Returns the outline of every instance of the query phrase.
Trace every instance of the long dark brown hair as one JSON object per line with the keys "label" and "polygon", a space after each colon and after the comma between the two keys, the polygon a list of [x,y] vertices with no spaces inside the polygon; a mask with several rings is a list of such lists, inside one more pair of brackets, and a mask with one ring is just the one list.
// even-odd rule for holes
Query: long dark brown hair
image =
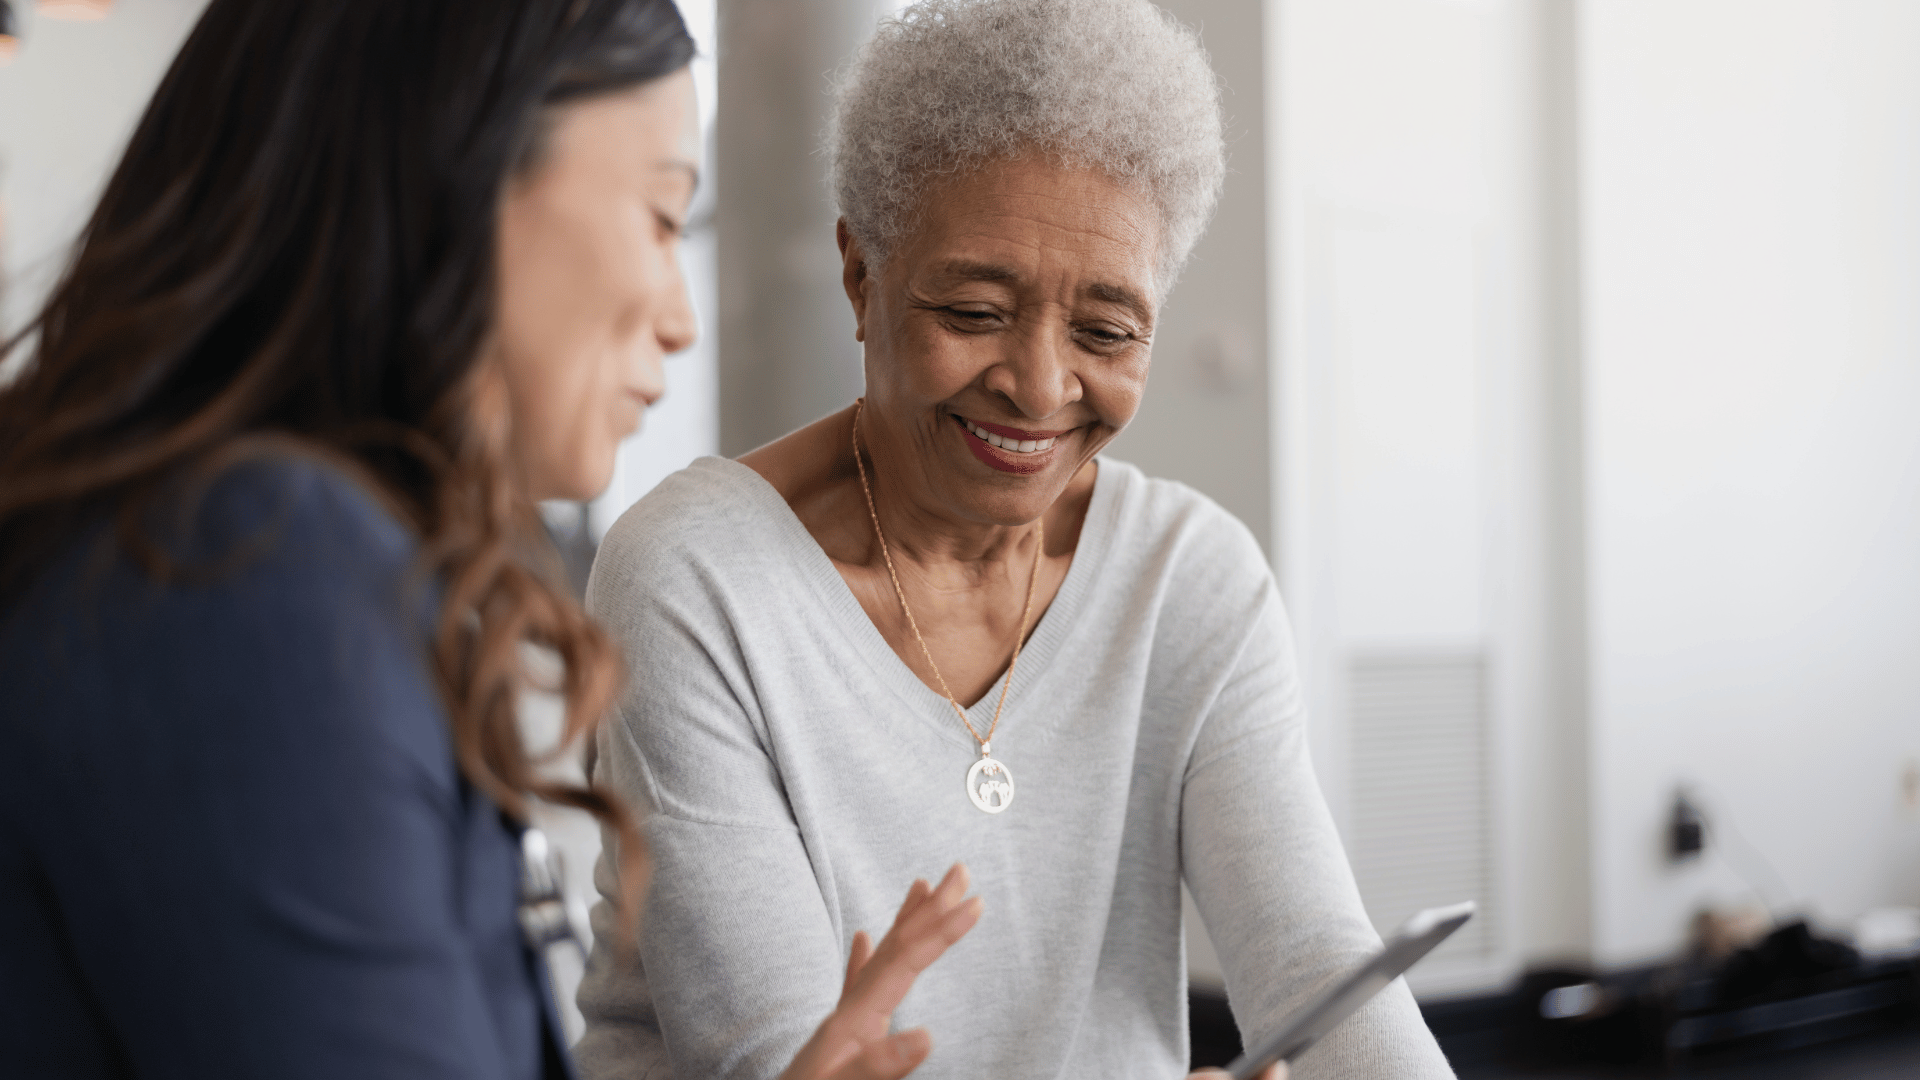
{"label": "long dark brown hair", "polygon": [[525,642],[549,646],[562,660],[569,743],[597,723],[621,681],[615,649],[547,569],[538,515],[505,451],[505,418],[476,394],[481,354],[494,320],[497,207],[512,176],[536,165],[555,106],[663,77],[687,65],[695,48],[671,0],[213,0],[157,90],[68,265],[40,314],[0,350],[0,362],[27,351],[18,379],[0,390],[0,610],[101,518],[111,519],[119,546],[156,576],[171,569],[150,533],[156,504],[238,459],[293,445],[344,467],[412,527],[442,603],[431,654],[464,775],[522,820],[529,794],[590,811],[619,832],[628,883],[643,880],[639,836],[611,795],[544,779],[517,726]]}

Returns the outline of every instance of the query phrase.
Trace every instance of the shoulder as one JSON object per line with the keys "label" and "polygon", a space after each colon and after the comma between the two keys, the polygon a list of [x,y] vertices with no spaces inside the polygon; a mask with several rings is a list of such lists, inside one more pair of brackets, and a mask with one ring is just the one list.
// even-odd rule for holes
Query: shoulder
{"label": "shoulder", "polygon": [[82,611],[97,610],[150,632],[181,623],[194,625],[212,647],[278,664],[305,662],[307,649],[380,626],[383,635],[413,640],[424,636],[434,595],[417,559],[418,539],[370,488],[345,469],[318,457],[279,452],[239,461],[213,474],[177,483],[149,510],[143,531],[158,558],[157,572],[143,567],[132,551],[120,546],[101,574],[80,559],[65,583]]}
{"label": "shoulder", "polygon": [[644,585],[647,593],[658,594],[690,589],[703,591],[748,571],[756,574],[789,557],[796,530],[805,531],[780,496],[758,473],[737,461],[707,456],[665,479],[617,520],[600,544],[589,583],[590,607],[601,615],[608,605],[619,606]]}
{"label": "shoulder", "polygon": [[171,672],[198,672],[212,685],[320,685],[353,672],[371,650],[399,645],[409,668],[420,664],[434,600],[431,585],[417,569],[415,537],[375,496],[345,471],[315,458],[278,454],[244,460],[211,474],[178,482],[146,509],[132,545],[107,520],[76,536],[68,550],[8,615],[0,639],[0,660],[32,669],[38,656],[63,662],[37,671],[40,678],[71,681],[91,666],[118,673],[116,682],[129,688],[143,680],[169,682]]}
{"label": "shoulder", "polygon": [[243,565],[259,564],[292,571],[303,569],[315,572],[392,565],[409,560],[417,550],[417,539],[373,492],[343,469],[318,458],[286,453],[237,463],[197,485],[187,484],[159,512],[163,531],[170,516],[181,554],[191,559],[237,557]]}
{"label": "shoulder", "polygon": [[158,579],[142,582],[124,550],[117,561],[133,574],[124,576],[123,600],[138,609],[169,607],[207,617],[213,632],[249,633],[265,622],[275,623],[290,637],[347,622],[381,621],[410,637],[425,632],[433,588],[418,562],[419,540],[372,489],[345,469],[318,458],[289,453],[244,460],[208,477],[182,483],[152,510],[149,532],[167,570]]}
{"label": "shoulder", "polygon": [[1265,554],[1246,525],[1206,495],[1179,481],[1150,477],[1132,464],[1108,458],[1101,458],[1101,485],[1112,484],[1104,512],[1109,516],[1114,558],[1159,568],[1162,574],[1179,582],[1183,588],[1226,587],[1257,588],[1272,583],[1272,573]]}
{"label": "shoulder", "polygon": [[407,528],[349,473],[319,460],[290,455],[248,460],[176,489],[152,512],[152,535],[167,572],[152,574],[125,550],[88,541],[64,560],[0,638],[0,667],[20,688],[21,718],[48,738],[63,729],[56,716],[85,716],[94,726],[143,739],[162,732],[171,747],[219,748],[220,757],[258,766],[292,756],[322,771],[324,762],[381,760],[398,745],[446,791],[452,780],[440,699],[431,676],[429,649],[435,595],[416,562],[417,543]]}
{"label": "shoulder", "polygon": [[293,451],[275,451],[170,482],[144,505],[135,531],[125,536],[111,507],[75,532],[35,585],[19,598],[18,608],[84,612],[104,607],[148,610],[172,604],[244,603],[280,597],[305,585],[318,599],[352,597],[361,583],[389,579],[411,566],[419,545],[415,537],[369,488],[327,460]]}
{"label": "shoulder", "polygon": [[[1238,671],[1257,671],[1255,682],[1281,695],[1289,694],[1294,669],[1291,632],[1274,574],[1262,548],[1246,525],[1210,498],[1181,482],[1148,478],[1131,466],[1103,461],[1103,468],[1115,464],[1114,532],[1105,580],[1116,585],[1115,593],[1133,592],[1131,611],[1152,616],[1134,619],[1140,633],[1151,636],[1157,676],[1210,696]],[[1209,725],[1215,736],[1231,729]]]}

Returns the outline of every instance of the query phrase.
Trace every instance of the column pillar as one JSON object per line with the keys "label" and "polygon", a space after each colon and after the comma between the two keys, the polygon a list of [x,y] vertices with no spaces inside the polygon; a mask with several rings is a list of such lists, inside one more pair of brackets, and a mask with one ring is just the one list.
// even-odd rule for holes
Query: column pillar
{"label": "column pillar", "polygon": [[879,17],[894,9],[886,0],[718,0],[718,104],[715,136],[719,299],[717,333],[720,385],[720,452],[734,457],[851,402],[862,390],[861,355],[850,307],[841,285],[833,205],[825,179],[828,160],[820,151],[831,102],[830,75],[869,36]]}

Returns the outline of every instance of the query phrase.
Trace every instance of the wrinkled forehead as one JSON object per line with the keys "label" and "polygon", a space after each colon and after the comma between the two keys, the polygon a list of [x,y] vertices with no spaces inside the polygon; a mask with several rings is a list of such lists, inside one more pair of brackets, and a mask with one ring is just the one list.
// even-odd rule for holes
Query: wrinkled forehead
{"label": "wrinkled forehead", "polygon": [[970,282],[1083,296],[1136,309],[1141,320],[1150,320],[1159,298],[1157,271],[1163,234],[1160,211],[1148,195],[1097,170],[1032,156],[989,163],[928,185],[892,255],[915,280],[931,286]]}

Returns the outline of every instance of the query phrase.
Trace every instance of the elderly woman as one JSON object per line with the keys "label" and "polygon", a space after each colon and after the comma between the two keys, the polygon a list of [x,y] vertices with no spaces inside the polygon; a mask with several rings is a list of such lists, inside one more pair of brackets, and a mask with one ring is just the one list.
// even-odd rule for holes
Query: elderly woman
{"label": "elderly woman", "polygon": [[[1188,1058],[1180,883],[1188,883],[1223,958],[1234,1012],[1250,1037],[1268,1033],[1323,980],[1378,947],[1313,774],[1289,630],[1268,564],[1246,528],[1200,494],[1099,455],[1141,405],[1157,312],[1208,217],[1224,173],[1217,85],[1195,36],[1144,0],[927,0],[881,28],[842,81],[832,146],[844,283],[864,346],[866,398],[735,461],[706,458],[662,484],[609,533],[589,601],[644,673],[601,738],[598,777],[647,810],[657,874],[643,917],[637,971],[600,952],[580,996],[589,1026],[579,1057],[592,1076],[767,1077],[780,1071],[836,997],[853,930],[884,918],[899,881],[962,858],[986,903],[979,927],[916,985],[898,1016],[929,1027],[937,1042],[924,1076],[1180,1076]],[[1296,1077],[1450,1077],[1403,984],[1395,985],[1299,1062]],[[612,858],[599,880],[617,894]]]}

